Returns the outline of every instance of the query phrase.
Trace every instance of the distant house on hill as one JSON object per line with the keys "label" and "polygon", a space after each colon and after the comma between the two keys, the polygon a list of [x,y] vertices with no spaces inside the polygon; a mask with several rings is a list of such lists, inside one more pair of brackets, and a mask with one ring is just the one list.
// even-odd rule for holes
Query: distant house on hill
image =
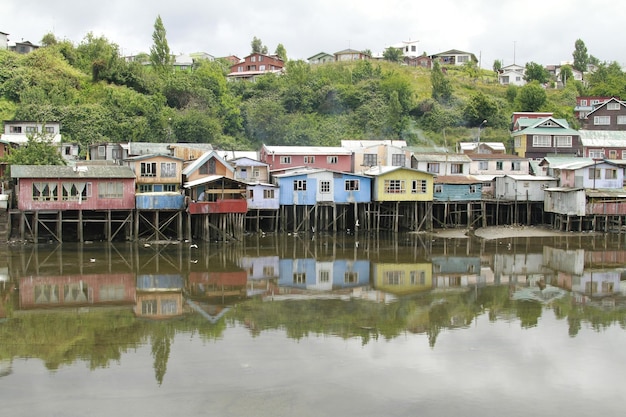
{"label": "distant house on hill", "polygon": [[267,55],[258,53],[254,53],[244,58],[243,61],[237,63],[231,66],[229,75],[227,75],[228,79],[235,80],[249,80],[254,81],[255,78],[261,75],[269,73],[278,74],[283,73],[284,61],[275,55]]}
{"label": "distant house on hill", "polygon": [[442,65],[457,66],[461,66],[468,62],[478,63],[478,59],[476,58],[475,54],[468,52],[453,49],[447,51],[431,55],[433,61],[437,60]]}
{"label": "distant house on hill", "polygon": [[581,119],[585,119],[590,112],[600,105],[608,101],[614,97],[606,96],[577,96],[576,99],[576,105],[574,111],[576,118]]}
{"label": "distant house on hill", "polygon": [[352,49],[345,49],[334,53],[335,61],[340,62],[349,61],[364,60],[370,58],[365,52]]}
{"label": "distant house on hill", "polygon": [[23,42],[16,42],[15,45],[9,46],[9,50],[13,51],[20,54],[27,54],[39,48],[39,46],[31,43],[30,41],[27,41]]}
{"label": "distant house on hill", "polygon": [[[514,142],[514,151],[518,156],[535,159],[557,154],[578,156],[582,155],[582,145],[579,132],[571,128],[566,120],[549,117],[548,118],[538,119],[533,123],[525,128],[514,131],[512,135]],[[518,119],[519,123],[523,119]]]}
{"label": "distant house on hill", "polygon": [[326,53],[327,52],[320,52],[312,56],[307,59],[308,63],[313,65],[333,62],[336,60],[335,59],[334,55]]}
{"label": "distant house on hill", "polygon": [[511,85],[522,86],[526,84],[526,82],[524,79],[525,71],[525,67],[516,64],[512,64],[502,67],[498,72],[498,80],[500,84],[505,85]]}
{"label": "distant house on hill", "polygon": [[0,30],[0,48],[1,50],[5,50],[8,49],[8,33],[2,32]]}

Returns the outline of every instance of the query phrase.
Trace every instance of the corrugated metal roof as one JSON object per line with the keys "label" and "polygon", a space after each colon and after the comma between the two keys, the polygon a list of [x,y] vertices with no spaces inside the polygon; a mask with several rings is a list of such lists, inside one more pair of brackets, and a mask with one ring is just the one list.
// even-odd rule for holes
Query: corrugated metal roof
{"label": "corrugated metal roof", "polygon": [[441,162],[463,162],[470,163],[471,161],[470,157],[465,154],[447,153],[416,153],[412,156],[418,161],[423,161],[430,162],[428,161]]}
{"label": "corrugated metal roof", "polygon": [[169,147],[172,144],[166,143],[137,142],[129,142],[128,147],[129,156],[133,156],[149,154],[171,154]]}
{"label": "corrugated metal roof", "polygon": [[557,181],[557,179],[553,177],[547,176],[538,176],[527,174],[526,175],[522,174],[523,175],[506,175],[506,177],[509,177],[515,180],[522,181]]}
{"label": "corrugated metal roof", "polygon": [[135,178],[135,174],[129,167],[114,165],[80,166],[74,167],[68,166],[46,165],[13,165],[11,168],[11,176],[14,178]]}
{"label": "corrugated metal roof", "polygon": [[329,147],[307,146],[265,146],[269,154],[286,155],[351,155],[352,152],[348,149],[341,147]]}
{"label": "corrugated metal roof", "polygon": [[554,135],[558,136],[569,135],[575,136],[580,135],[578,131],[570,128],[556,127],[528,127],[528,128],[514,132],[513,132],[512,136],[517,136],[534,134],[547,135]]}
{"label": "corrugated metal roof", "polygon": [[384,175],[391,172],[398,170],[405,170],[422,173],[434,176],[434,174],[421,170],[406,167],[394,166],[375,166],[363,171],[363,175],[373,176],[377,176]]}
{"label": "corrugated metal roof", "polygon": [[621,148],[626,147],[626,131],[615,131],[593,130],[581,130],[579,132],[582,143],[584,147],[610,147]]}
{"label": "corrugated metal roof", "polygon": [[454,175],[447,176],[438,176],[434,178],[434,183],[441,184],[475,184],[483,182],[477,178],[472,176]]}
{"label": "corrugated metal roof", "polygon": [[626,198],[626,191],[623,189],[586,189],[585,192],[588,197],[595,197],[616,198]]}

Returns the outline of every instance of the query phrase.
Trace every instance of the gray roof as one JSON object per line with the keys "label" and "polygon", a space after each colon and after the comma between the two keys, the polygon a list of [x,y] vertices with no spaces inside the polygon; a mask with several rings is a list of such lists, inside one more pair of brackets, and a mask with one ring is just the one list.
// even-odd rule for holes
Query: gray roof
{"label": "gray roof", "polygon": [[129,156],[134,156],[148,154],[171,154],[169,146],[172,144],[168,143],[162,143],[140,142],[129,142],[128,146],[128,150]]}
{"label": "gray roof", "polygon": [[416,153],[412,156],[418,161],[422,161],[431,162],[431,161],[438,162],[459,162],[470,163],[471,161],[470,157],[466,154],[448,153]]}
{"label": "gray roof", "polygon": [[115,165],[107,166],[103,165],[74,167],[59,165],[13,165],[11,168],[11,176],[14,178],[99,178],[136,178],[134,173],[129,167]]}
{"label": "gray roof", "polygon": [[582,144],[586,147],[613,147],[622,148],[626,146],[626,131],[616,131],[594,130],[580,130],[579,133]]}

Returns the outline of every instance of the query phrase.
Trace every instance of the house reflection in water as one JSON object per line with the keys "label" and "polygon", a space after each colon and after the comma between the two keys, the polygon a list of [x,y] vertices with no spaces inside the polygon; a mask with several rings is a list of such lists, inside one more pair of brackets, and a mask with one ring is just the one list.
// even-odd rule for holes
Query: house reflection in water
{"label": "house reflection in water", "polygon": [[441,289],[460,288],[481,283],[481,260],[479,256],[435,256],[431,257],[432,265],[433,282],[434,282],[433,288]]}
{"label": "house reflection in water", "polygon": [[279,256],[269,256],[253,257],[245,256],[239,259],[238,265],[245,271],[247,279],[247,290],[246,295],[250,297],[257,295],[272,294],[277,292],[277,283],[279,276]]}
{"label": "house reflection in water", "polygon": [[556,285],[562,288],[573,292],[575,301],[582,304],[590,303],[594,299],[598,299],[606,308],[614,305],[616,297],[621,297],[625,295],[626,289],[621,286],[621,277],[623,269],[618,269],[626,265],[626,251],[614,250],[603,250],[593,251],[581,249],[575,250],[566,250],[549,247],[544,247],[544,263],[553,275]]}
{"label": "house reflection in water", "polygon": [[279,286],[281,293],[290,292],[294,290],[331,291],[354,288],[369,285],[370,277],[370,260],[346,260],[320,261],[310,258],[304,259],[281,259],[279,264],[280,268]]}
{"label": "house reflection in water", "polygon": [[209,272],[205,271],[195,272],[190,272],[189,277],[188,292],[193,299],[210,299],[221,298],[223,302],[227,298],[238,298],[245,297],[247,280],[246,271],[242,270],[236,270],[232,271],[219,271]]}
{"label": "house reflection in water", "polygon": [[429,290],[433,288],[433,268],[430,262],[422,263],[374,263],[372,267],[373,275],[373,281],[375,289],[398,296]]}
{"label": "house reflection in water", "polygon": [[112,305],[132,305],[135,301],[135,286],[133,274],[125,273],[113,274],[62,275],[58,276],[32,276],[19,278],[19,285],[20,309],[97,306]]}
{"label": "house reflection in water", "polygon": [[178,316],[183,314],[183,298],[182,291],[184,286],[182,276],[178,274],[145,274],[137,276],[136,285],[136,296],[135,315],[142,317],[147,317],[156,319],[167,318]]}

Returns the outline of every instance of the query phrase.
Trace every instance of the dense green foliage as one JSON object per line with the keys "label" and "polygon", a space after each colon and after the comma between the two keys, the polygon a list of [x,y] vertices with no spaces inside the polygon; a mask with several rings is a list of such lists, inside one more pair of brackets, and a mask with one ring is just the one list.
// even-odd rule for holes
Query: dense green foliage
{"label": "dense green foliage", "polygon": [[[63,139],[84,145],[108,141],[208,142],[220,149],[257,149],[261,144],[312,145],[337,146],[342,139],[406,139],[411,145],[442,144],[452,147],[457,141],[471,139],[479,122],[489,120],[482,134],[485,140],[508,141],[507,123],[513,111],[551,111],[575,124],[573,113],[576,95],[587,94],[626,96],[626,76],[617,63],[602,63],[596,72],[586,76],[587,85],[566,78],[567,84],[562,90],[531,84],[522,88],[500,86],[493,72],[470,65],[459,67],[416,68],[385,61],[361,61],[310,66],[302,61],[287,61],[284,75],[265,75],[252,82],[231,82],[227,81],[228,64],[220,60],[214,62],[199,60],[191,70],[174,70],[163,54],[168,50],[163,23],[156,19],[152,58],[161,57],[162,68],[143,53],[130,63],[120,56],[119,47],[106,39],[89,33],[78,45],[58,40],[51,34],[45,35],[45,46],[25,56],[8,51],[0,51],[0,115],[5,120],[61,121]],[[266,51],[267,47],[255,36],[251,45],[253,50]],[[280,43],[275,52],[287,56]],[[541,79],[546,73],[537,70]]]}

